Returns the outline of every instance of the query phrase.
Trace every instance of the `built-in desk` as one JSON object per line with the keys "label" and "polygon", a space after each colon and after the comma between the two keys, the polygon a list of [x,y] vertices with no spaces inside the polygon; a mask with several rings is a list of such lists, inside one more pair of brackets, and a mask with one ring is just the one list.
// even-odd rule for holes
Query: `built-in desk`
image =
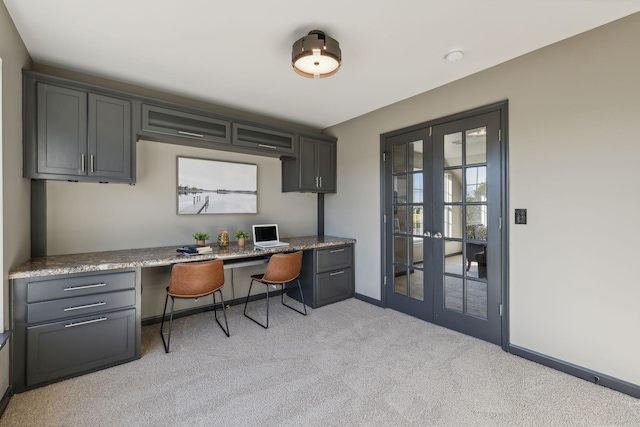
{"label": "built-in desk", "polygon": [[142,268],[168,266],[178,263],[222,259],[226,269],[233,269],[267,262],[270,255],[276,253],[303,250],[303,270],[300,276],[306,303],[314,308],[353,296],[353,251],[354,239],[323,236],[283,238],[290,246],[259,250],[249,243],[243,250],[233,243],[223,249],[212,244],[213,253],[191,256],[176,253],[178,245],[163,247],[61,255],[32,259],[10,271],[12,326],[13,330],[11,380],[14,391],[19,392],[139,358],[140,354]]}

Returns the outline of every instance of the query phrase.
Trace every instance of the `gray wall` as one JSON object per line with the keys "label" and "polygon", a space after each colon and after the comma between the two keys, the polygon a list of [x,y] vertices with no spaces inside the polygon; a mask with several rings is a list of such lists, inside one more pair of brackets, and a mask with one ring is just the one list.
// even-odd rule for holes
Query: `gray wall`
{"label": "gray wall", "polygon": [[[326,198],[328,234],[356,237],[356,292],[375,299],[380,299],[380,134],[506,99],[509,99],[510,261],[510,327],[512,344],[640,385],[640,335],[634,331],[640,323],[637,248],[634,229],[640,207],[640,194],[637,189],[640,140],[638,129],[640,114],[640,48],[640,13],[556,44],[431,91],[327,129],[330,134],[338,137],[338,193]],[[528,225],[513,225],[513,208],[528,208]]]}
{"label": "gray wall", "polygon": [[[9,329],[9,287],[7,279],[8,271],[29,258],[30,248],[30,225],[29,221],[30,197],[29,181],[22,178],[22,69],[30,67],[31,60],[21,39],[5,7],[4,3],[0,2],[0,56],[2,63],[2,197],[0,208],[2,215],[2,228],[0,232],[2,240],[2,283],[1,303],[4,313],[4,329]],[[0,351],[0,398],[9,387],[9,363],[10,343]]]}

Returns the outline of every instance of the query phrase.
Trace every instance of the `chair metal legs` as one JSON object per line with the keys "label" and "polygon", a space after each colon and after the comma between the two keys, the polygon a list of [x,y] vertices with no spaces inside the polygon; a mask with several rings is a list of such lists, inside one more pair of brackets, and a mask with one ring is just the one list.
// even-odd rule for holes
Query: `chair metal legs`
{"label": "chair metal legs", "polygon": [[[250,296],[253,283],[255,279],[252,279],[248,293],[245,303],[244,311],[244,315],[251,320],[266,329],[268,328],[269,324],[269,284],[265,283],[266,287],[266,325],[260,322],[246,313],[246,311]],[[295,279],[298,281],[298,286],[300,293],[301,298],[304,311],[301,311],[289,305],[284,302],[284,295],[286,288],[286,284],[274,284],[282,287],[281,299],[281,303],[285,306],[303,315],[307,315],[306,307],[299,279]]]}
{"label": "chair metal legs", "polygon": [[166,353],[169,353],[170,341],[172,326],[175,299],[172,296],[171,298],[172,301],[171,306],[168,335],[166,342],[165,340],[163,332],[164,323],[166,315],[166,310],[169,294],[167,294],[165,299],[165,303],[163,313],[163,317],[162,317],[160,333]]}
{"label": "chair metal legs", "polygon": [[286,284],[283,284],[283,292],[281,295],[281,301],[283,305],[297,312],[306,316],[307,315],[306,306],[304,302],[304,299],[299,279],[296,279],[298,283],[298,286],[302,303],[304,311],[304,312],[301,311],[291,306],[286,304],[284,301],[284,296]]}
{"label": "chair metal legs", "polygon": [[[173,314],[174,310],[175,298],[171,296],[171,307],[169,321],[169,325],[167,339],[165,339],[163,331],[166,314],[167,303],[170,296],[169,294],[167,294],[164,307],[163,314],[161,322],[161,326],[160,333],[166,353],[169,353],[172,327]],[[216,304],[215,292],[213,293],[214,311],[214,316],[216,321],[227,337],[230,336],[225,307],[222,291],[218,290],[222,304],[222,310],[224,317],[226,329],[223,326],[218,318]]]}
{"label": "chair metal legs", "polygon": [[223,327],[218,318],[217,313],[216,305],[215,292],[213,293],[214,309],[214,316],[216,321],[228,338],[230,335],[227,319],[224,300],[223,297],[222,292],[223,291],[219,290],[220,296],[221,301],[222,305],[221,305],[226,327],[226,329]]}

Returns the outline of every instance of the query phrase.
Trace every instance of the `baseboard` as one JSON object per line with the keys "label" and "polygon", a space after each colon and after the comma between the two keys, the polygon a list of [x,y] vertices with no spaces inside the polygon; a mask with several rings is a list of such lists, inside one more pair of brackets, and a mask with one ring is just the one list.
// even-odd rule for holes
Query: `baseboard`
{"label": "baseboard", "polygon": [[368,297],[358,293],[355,293],[354,298],[371,304],[379,307],[383,307],[382,302],[383,301]]}
{"label": "baseboard", "polygon": [[12,389],[11,387],[8,387],[0,401],[0,418],[1,418],[5,411],[8,405],[13,394]]}
{"label": "baseboard", "polygon": [[551,357],[514,345],[509,345],[508,351],[513,354],[582,379],[620,392],[640,399],[640,386],[594,371]]}
{"label": "baseboard", "polygon": [[[174,311],[173,318],[175,319],[214,310],[214,304],[210,304],[188,309],[178,311]],[[162,321],[162,315],[158,315],[142,319],[141,324],[143,326],[159,323]],[[229,301],[225,301],[225,305],[230,306],[244,304],[246,300],[246,296]],[[249,302],[250,302],[262,299],[266,299],[266,292],[249,296]],[[292,290],[290,289],[282,290],[280,289],[269,291],[269,296],[278,296],[283,293]],[[217,309],[221,308],[220,301],[216,303]],[[168,312],[167,317],[168,319]]]}

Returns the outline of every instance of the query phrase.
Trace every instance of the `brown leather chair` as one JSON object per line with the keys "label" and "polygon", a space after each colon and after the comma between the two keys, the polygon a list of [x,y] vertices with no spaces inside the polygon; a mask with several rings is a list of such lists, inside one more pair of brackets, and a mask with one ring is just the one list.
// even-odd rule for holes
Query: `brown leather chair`
{"label": "brown leather chair", "polygon": [[[251,276],[252,278],[244,309],[244,315],[264,328],[268,328],[269,322],[269,285],[282,286],[281,303],[285,306],[303,315],[307,314],[300,282],[298,278],[301,272],[303,251],[299,251],[294,253],[282,254],[275,254],[271,256],[265,273]],[[266,324],[261,323],[246,313],[252,286],[255,281],[266,285]],[[284,295],[286,291],[286,285],[297,279],[302,304],[304,312],[297,309],[289,305],[284,302]]]}
{"label": "brown leather chair", "polygon": [[[224,285],[224,272],[222,260],[213,260],[211,261],[185,263],[175,264],[172,269],[170,283],[167,289],[167,296],[166,296],[160,332],[166,353],[170,352],[169,351],[175,298],[196,299],[213,294],[214,307],[214,316],[216,321],[225,334],[229,337],[229,330],[222,293],[222,289]],[[221,324],[217,314],[215,292],[219,292],[222,305],[222,310],[224,317],[226,329]],[[167,303],[170,296],[171,298],[171,310],[170,314],[168,336],[166,342],[163,331],[166,314]]]}

